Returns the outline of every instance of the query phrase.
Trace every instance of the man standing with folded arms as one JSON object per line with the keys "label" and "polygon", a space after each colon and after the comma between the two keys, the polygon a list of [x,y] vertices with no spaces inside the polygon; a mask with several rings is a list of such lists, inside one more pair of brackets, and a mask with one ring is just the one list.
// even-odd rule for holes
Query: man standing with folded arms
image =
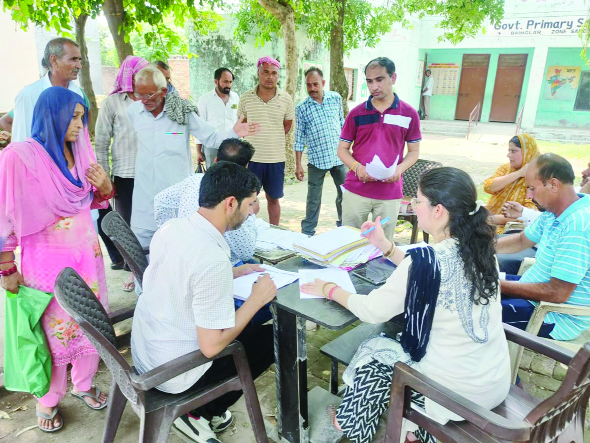
{"label": "man standing with folded arms", "polygon": [[342,192],[341,187],[346,177],[347,169],[337,155],[337,148],[340,134],[344,121],[342,99],[338,93],[333,91],[324,91],[325,82],[322,70],[316,67],[310,67],[305,73],[306,88],[309,95],[296,109],[296,130],[295,137],[296,177],[301,181],[304,177],[304,170],[301,162],[303,151],[307,146],[308,168],[308,190],[306,208],[306,217],[301,223],[302,233],[313,237],[319,218],[323,184],[326,173],[330,173],[337,190],[336,206],[338,215],[337,226],[341,226],[342,218]]}
{"label": "man standing with folded arms", "polygon": [[[344,185],[342,224],[359,228],[371,212],[374,221],[378,216],[391,218],[391,222],[382,226],[389,239],[393,239],[402,196],[402,174],[418,160],[421,136],[419,118],[415,109],[401,100],[392,90],[397,77],[394,63],[386,57],[379,57],[369,62],[365,69],[366,82],[371,95],[367,101],[354,108],[347,117],[340,138],[338,149],[338,156],[349,169]],[[388,179],[379,181],[367,173],[366,165],[372,161],[375,155],[379,156],[385,166],[390,168],[397,160],[397,167],[394,174]],[[408,153],[404,156],[404,147],[407,143]],[[352,145],[353,153],[349,152]]]}
{"label": "man standing with folded arms", "polygon": [[248,168],[257,175],[261,181],[266,196],[269,218],[269,222],[274,225],[278,225],[280,218],[280,200],[283,196],[284,175],[286,156],[286,136],[292,126],[295,115],[293,102],[290,95],[277,87],[281,64],[273,58],[268,56],[259,59],[257,63],[259,83],[252,89],[242,94],[238,108],[238,117],[244,117],[246,121],[256,121],[262,125],[262,129],[256,134],[245,138],[255,147],[255,154]]}

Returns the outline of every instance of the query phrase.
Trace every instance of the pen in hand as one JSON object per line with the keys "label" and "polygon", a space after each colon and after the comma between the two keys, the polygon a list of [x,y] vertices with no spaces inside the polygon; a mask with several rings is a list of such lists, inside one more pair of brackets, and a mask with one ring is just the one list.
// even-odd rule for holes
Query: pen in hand
{"label": "pen in hand", "polygon": [[[375,224],[374,226],[370,228],[361,234],[363,236],[365,236],[371,232],[375,229]],[[387,218],[382,219],[380,223],[382,225],[389,221],[389,217],[385,217]]]}

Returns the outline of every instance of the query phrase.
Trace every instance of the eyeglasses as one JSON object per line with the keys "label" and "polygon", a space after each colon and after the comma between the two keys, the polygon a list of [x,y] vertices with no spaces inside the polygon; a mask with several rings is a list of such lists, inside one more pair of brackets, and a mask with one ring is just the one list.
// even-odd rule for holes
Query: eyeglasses
{"label": "eyeglasses", "polygon": [[419,204],[424,202],[428,202],[428,200],[418,200],[417,198],[413,198],[409,201],[413,209],[414,208]]}
{"label": "eyeglasses", "polygon": [[134,95],[137,99],[142,100],[151,100],[160,92],[158,91],[153,94],[149,95],[143,95],[138,93],[134,93]]}

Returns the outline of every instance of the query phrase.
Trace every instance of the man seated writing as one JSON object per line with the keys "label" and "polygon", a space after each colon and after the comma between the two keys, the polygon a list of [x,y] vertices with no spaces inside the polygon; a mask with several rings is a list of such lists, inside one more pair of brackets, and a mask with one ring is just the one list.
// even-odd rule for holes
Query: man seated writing
{"label": "man seated writing", "polygon": [[[178,217],[184,218],[189,216],[199,209],[199,191],[202,178],[204,174],[193,174],[181,182],[166,189],[157,194],[154,200],[154,209],[156,222],[159,228],[170,219]],[[254,254],[257,236],[256,221],[256,215],[259,210],[258,200],[255,202],[254,211],[239,228],[226,232],[224,236],[230,248],[232,265],[240,264],[251,260]],[[254,147],[248,142],[234,137],[223,141],[218,149],[215,161],[229,161],[247,168],[248,165],[254,154]]]}
{"label": "man seated writing", "polygon": [[[244,167],[234,163],[224,161],[213,165],[202,178],[199,193],[199,209],[188,217],[173,219],[155,233],[150,246],[150,263],[144,275],[144,292],[138,300],[133,322],[131,345],[133,360],[139,373],[144,373],[176,358],[199,349],[207,357],[214,357],[236,339],[244,345],[252,376],[256,378],[274,362],[272,325],[255,326],[249,323],[260,308],[271,301],[277,293],[276,287],[268,275],[261,276],[253,286],[252,294],[236,312],[233,300],[233,278],[261,269],[255,265],[231,266],[230,249],[223,236],[226,231],[235,230],[252,214],[260,187],[259,179]],[[227,408],[239,399],[241,392],[230,392],[174,421],[174,429],[198,443],[219,443],[212,431],[221,431],[231,424],[232,418]],[[157,387],[163,392],[180,393],[194,386],[207,387],[236,373],[232,357],[228,356],[193,369]]]}
{"label": "man seated writing", "polygon": [[[515,253],[538,244],[535,264],[517,281],[501,281],[503,321],[524,330],[534,310],[534,300],[585,306],[590,306],[590,196],[576,193],[573,186],[575,176],[571,164],[559,155],[549,153],[540,156],[531,162],[526,173],[527,198],[534,199],[544,211],[523,232],[503,237],[498,240],[496,250],[498,254]],[[562,340],[572,340],[590,326],[590,317],[568,315],[552,312],[547,314],[538,336]]]}

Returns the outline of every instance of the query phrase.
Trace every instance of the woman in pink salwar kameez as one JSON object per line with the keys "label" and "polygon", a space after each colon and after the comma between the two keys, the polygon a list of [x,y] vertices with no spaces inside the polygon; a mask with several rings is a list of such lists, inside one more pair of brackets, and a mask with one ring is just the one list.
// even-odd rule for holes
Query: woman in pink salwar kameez
{"label": "woman in pink salwar kameez", "polygon": [[[0,240],[4,240],[1,255],[0,269],[11,274],[2,276],[2,287],[14,293],[18,292],[18,284],[53,293],[56,277],[63,268],[71,267],[79,273],[108,311],[107,292],[102,254],[89,209],[105,208],[113,192],[111,183],[103,169],[97,164],[91,147],[86,124],[87,110],[81,97],[65,88],[51,86],[41,94],[35,107],[32,128],[32,137],[23,142],[11,144],[0,154]],[[91,384],[99,364],[99,355],[75,322],[60,306],[54,297],[43,314],[42,323],[52,357],[52,374],[49,392],[38,400],[37,411],[39,426],[42,431],[53,432],[63,427],[63,418],[59,415],[57,405],[67,390],[67,365],[71,364],[72,393],[93,409],[103,409],[107,403],[107,397]],[[19,245],[21,249],[21,268],[15,272],[14,251]]]}

